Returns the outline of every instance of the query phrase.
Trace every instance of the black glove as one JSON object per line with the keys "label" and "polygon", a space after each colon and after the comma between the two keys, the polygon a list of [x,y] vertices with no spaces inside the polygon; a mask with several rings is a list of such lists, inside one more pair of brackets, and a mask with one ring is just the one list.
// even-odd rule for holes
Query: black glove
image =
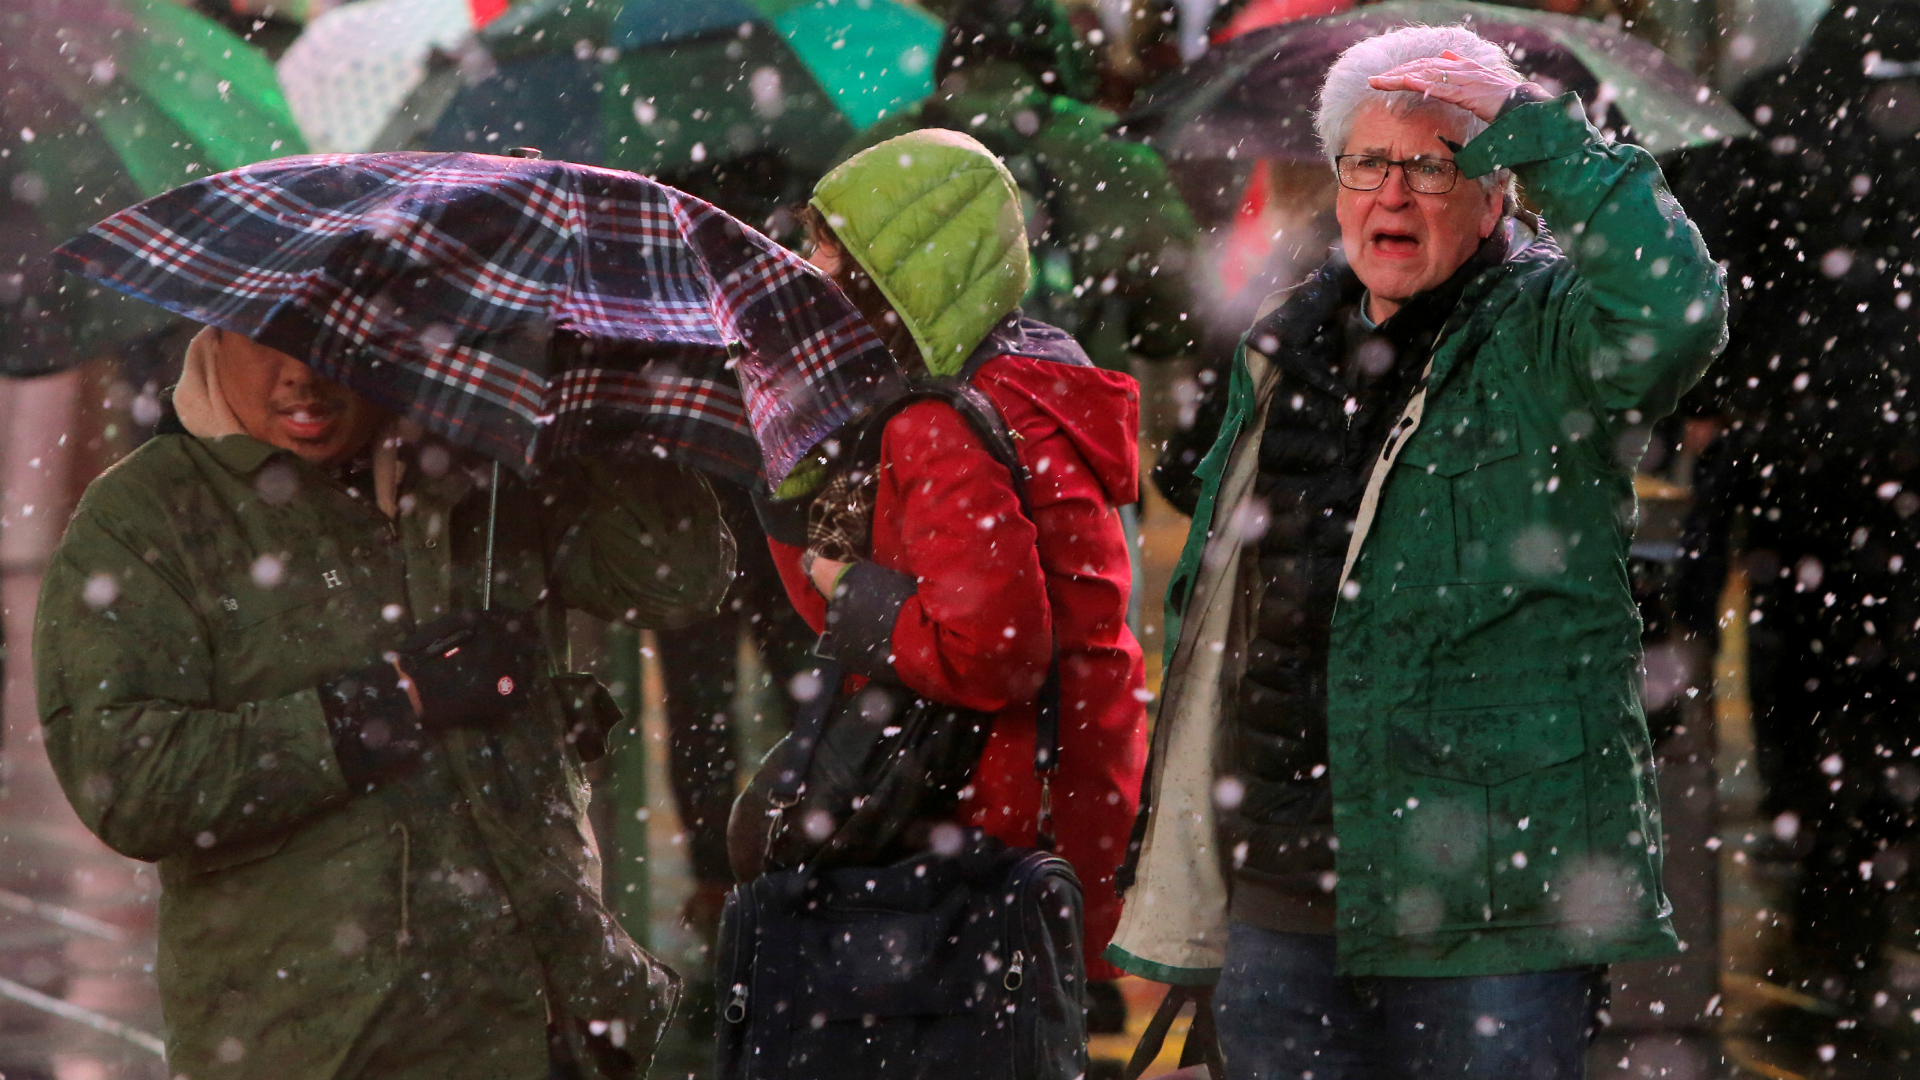
{"label": "black glove", "polygon": [[400,675],[388,659],[323,681],[318,689],[336,756],[348,785],[360,788],[414,765],[424,748],[424,732],[408,695],[400,685]]}
{"label": "black glove", "polygon": [[504,723],[530,700],[533,681],[541,670],[541,643],[530,613],[494,611],[490,612],[460,612],[438,619],[417,631],[402,648],[398,661],[419,694],[421,725],[431,733],[455,727],[492,728]]}
{"label": "black glove", "polygon": [[751,498],[762,529],[769,537],[794,547],[806,548],[808,540],[808,519],[812,498],[777,499],[765,489],[765,484],[755,480],[751,486]]}
{"label": "black glove", "polygon": [[[324,681],[318,689],[337,756],[349,785],[364,785],[412,765],[424,748],[424,735],[458,727],[494,727],[504,722],[530,698],[533,678],[540,672],[541,645],[530,614],[497,612],[462,612],[440,618],[420,629],[398,650],[375,663]],[[411,683],[412,695],[402,681],[402,671]]]}

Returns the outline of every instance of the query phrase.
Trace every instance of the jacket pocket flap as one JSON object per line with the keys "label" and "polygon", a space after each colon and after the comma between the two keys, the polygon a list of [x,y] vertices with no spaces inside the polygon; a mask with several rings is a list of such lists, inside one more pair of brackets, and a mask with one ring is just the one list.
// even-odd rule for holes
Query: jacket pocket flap
{"label": "jacket pocket flap", "polygon": [[1518,425],[1512,413],[1502,410],[1472,410],[1428,414],[1399,458],[1400,463],[1443,476],[1454,477],[1519,453]]}
{"label": "jacket pocket flap", "polygon": [[276,854],[289,842],[292,832],[282,832],[263,840],[222,845],[178,857],[182,868],[190,874],[201,875],[234,868],[264,859]]}
{"label": "jacket pocket flap", "polygon": [[1585,752],[1585,741],[1579,706],[1568,701],[1542,704],[1424,712],[1396,715],[1391,728],[1392,754],[1397,767],[1408,772],[1493,787],[1526,774],[1575,759]]}

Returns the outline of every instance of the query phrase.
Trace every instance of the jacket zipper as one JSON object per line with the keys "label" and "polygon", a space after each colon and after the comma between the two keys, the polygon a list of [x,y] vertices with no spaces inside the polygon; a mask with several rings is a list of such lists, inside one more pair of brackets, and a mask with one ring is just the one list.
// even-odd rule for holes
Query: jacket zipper
{"label": "jacket zipper", "polygon": [[[1416,379],[1399,416],[1391,426],[1378,455],[1374,457],[1363,492],[1360,514],[1365,515],[1365,487],[1371,487],[1372,470],[1377,470],[1400,446],[1403,440],[1410,439],[1417,425],[1409,422],[1413,419],[1409,414],[1415,400],[1419,400],[1428,390],[1434,362],[1446,338],[1447,324],[1443,324],[1442,331],[1436,336],[1420,375]],[[1348,570],[1343,570],[1340,587],[1336,592],[1329,622],[1337,617],[1341,602],[1345,597]],[[1367,535],[1357,535],[1358,546],[1349,553],[1350,566],[1357,565],[1358,558],[1363,552]],[[1379,498],[1384,499],[1386,478],[1383,478]],[[1361,527],[1360,515],[1355,518],[1356,531]],[[1351,417],[1347,418],[1347,430],[1351,432]],[[1368,522],[1367,528],[1370,535],[1372,522]]]}

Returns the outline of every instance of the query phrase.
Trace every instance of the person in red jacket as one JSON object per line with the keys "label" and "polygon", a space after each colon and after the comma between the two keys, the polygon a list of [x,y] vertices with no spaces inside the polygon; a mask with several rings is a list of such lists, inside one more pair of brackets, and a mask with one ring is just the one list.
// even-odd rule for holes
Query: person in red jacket
{"label": "person in red jacket", "polygon": [[[1125,623],[1132,578],[1118,508],[1138,499],[1138,387],[1129,376],[1096,368],[1067,333],[1021,316],[1015,303],[1025,287],[1027,247],[1012,179],[978,143],[956,132],[922,131],[880,144],[823,179],[813,199],[811,260],[842,287],[909,370],[961,378],[986,395],[1005,420],[1026,471],[1031,520],[1022,512],[1012,479],[961,414],[945,401],[915,402],[887,421],[871,491],[870,557],[843,562],[776,536],[769,541],[792,601],[817,632],[830,628],[835,655],[849,672],[895,681],[928,698],[993,715],[990,739],[960,808],[964,821],[1013,846],[1035,845],[1042,792],[1033,770],[1036,698],[1057,647],[1061,678],[1060,757],[1051,792],[1058,853],[1072,864],[1084,888],[1088,978],[1111,979],[1118,973],[1100,957],[1119,919],[1114,877],[1131,827],[1145,761],[1145,685],[1141,648]],[[941,216],[932,236],[908,254],[1001,250],[1001,264],[956,257],[941,260],[940,271],[959,279],[935,295],[1005,294],[972,316],[976,330],[916,309],[930,290],[911,262],[890,262],[874,238],[901,226],[899,207],[926,207],[952,185],[981,187],[984,199],[1006,199],[1015,213]],[[893,199],[881,198],[867,178],[879,166]]]}

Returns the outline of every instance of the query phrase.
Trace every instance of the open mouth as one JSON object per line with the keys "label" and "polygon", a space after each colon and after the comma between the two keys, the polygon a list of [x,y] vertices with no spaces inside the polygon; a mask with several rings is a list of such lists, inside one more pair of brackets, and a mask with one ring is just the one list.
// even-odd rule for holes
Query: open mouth
{"label": "open mouth", "polygon": [[1382,230],[1374,234],[1371,239],[1371,245],[1377,254],[1388,257],[1406,257],[1414,255],[1420,247],[1420,240],[1411,234]]}
{"label": "open mouth", "polygon": [[281,410],[279,414],[281,422],[288,434],[297,439],[312,440],[323,438],[329,433],[337,417],[337,410],[318,403],[312,403]]}

